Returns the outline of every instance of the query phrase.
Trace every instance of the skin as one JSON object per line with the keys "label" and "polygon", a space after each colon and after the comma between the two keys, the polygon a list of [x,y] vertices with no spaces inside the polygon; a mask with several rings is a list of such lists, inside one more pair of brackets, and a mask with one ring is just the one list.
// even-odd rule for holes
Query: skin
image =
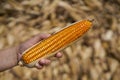
{"label": "skin", "polygon": [[[50,36],[50,34],[39,34],[37,35],[23,43],[17,46],[6,49],[0,51],[0,62],[1,60],[0,67],[0,72],[3,71],[7,70],[14,67],[18,65],[18,63],[21,59],[22,54],[25,50],[29,48],[38,42]],[[41,69],[46,65],[47,65],[51,63],[51,60],[47,59],[41,59],[38,63],[37,62],[35,66],[37,69]],[[59,58],[62,57],[62,54],[59,52],[55,54],[55,57]]]}

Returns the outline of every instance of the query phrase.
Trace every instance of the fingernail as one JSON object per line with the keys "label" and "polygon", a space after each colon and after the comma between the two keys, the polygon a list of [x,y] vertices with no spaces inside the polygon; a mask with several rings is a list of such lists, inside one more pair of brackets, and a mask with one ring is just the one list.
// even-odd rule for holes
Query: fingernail
{"label": "fingernail", "polygon": [[56,57],[61,58],[62,56],[62,54],[61,53],[58,53],[57,52]]}
{"label": "fingernail", "polygon": [[46,60],[45,62],[45,59],[43,59],[38,62],[41,64],[45,64]]}
{"label": "fingernail", "polygon": [[51,36],[51,34],[48,34],[47,37]]}
{"label": "fingernail", "polygon": [[44,67],[38,63],[36,63],[35,67],[38,69],[42,69]]}

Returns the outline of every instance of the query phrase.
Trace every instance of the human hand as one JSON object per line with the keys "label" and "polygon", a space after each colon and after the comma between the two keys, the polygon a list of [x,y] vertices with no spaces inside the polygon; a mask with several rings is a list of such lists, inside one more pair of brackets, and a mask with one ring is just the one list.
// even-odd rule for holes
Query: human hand
{"label": "human hand", "polygon": [[[27,49],[29,48],[38,42],[49,37],[51,35],[49,34],[39,34],[37,35],[23,43],[19,46],[18,60],[20,61],[21,57],[22,57],[22,53]],[[51,60],[47,59],[40,59],[42,60],[38,61],[39,62],[35,64],[35,67],[39,69],[43,68],[43,66],[50,64]],[[55,54],[55,57],[60,58],[62,57],[62,54],[59,52]]]}

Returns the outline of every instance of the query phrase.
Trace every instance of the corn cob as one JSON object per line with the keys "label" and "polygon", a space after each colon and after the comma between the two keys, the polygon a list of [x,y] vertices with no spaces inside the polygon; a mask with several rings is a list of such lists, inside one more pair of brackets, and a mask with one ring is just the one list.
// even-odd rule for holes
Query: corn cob
{"label": "corn cob", "polygon": [[54,34],[48,38],[44,40],[43,41],[36,44],[24,52],[22,56],[22,63],[27,66],[29,67],[33,67],[36,62],[40,59],[42,58],[46,58],[51,56],[53,55],[60,50],[66,47],[71,43],[72,43],[82,36],[86,31],[88,31],[92,24],[92,22],[88,20],[82,20],[84,21],[80,21],[73,24],[60,31],[55,34]]}

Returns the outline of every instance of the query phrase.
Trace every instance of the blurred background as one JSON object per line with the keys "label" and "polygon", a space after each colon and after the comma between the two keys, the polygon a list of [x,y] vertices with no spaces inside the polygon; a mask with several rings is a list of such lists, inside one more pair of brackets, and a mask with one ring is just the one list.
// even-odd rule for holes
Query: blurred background
{"label": "blurred background", "polygon": [[0,49],[2,49],[20,44],[21,43],[35,35],[41,33],[54,33],[64,27],[74,22],[85,19],[94,19],[93,26],[91,30],[83,37],[77,42],[63,50],[63,57],[60,59],[53,58],[53,62],[48,66],[44,68],[41,70],[34,69],[30,69],[25,67],[20,67],[18,66],[12,69],[0,73],[0,80],[120,80],[120,0],[0,0]]}

